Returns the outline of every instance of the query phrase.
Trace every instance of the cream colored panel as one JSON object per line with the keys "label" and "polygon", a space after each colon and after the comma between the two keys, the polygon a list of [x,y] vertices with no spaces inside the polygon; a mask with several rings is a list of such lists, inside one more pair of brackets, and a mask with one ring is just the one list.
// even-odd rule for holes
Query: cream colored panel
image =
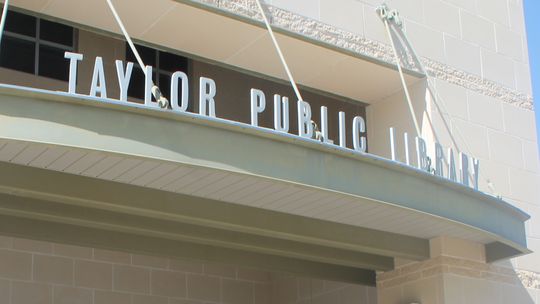
{"label": "cream colored panel", "polygon": [[157,44],[164,45],[175,49],[220,61],[224,61],[237,52],[241,48],[249,44],[257,37],[261,35],[264,31],[260,28],[252,26],[246,26],[246,24],[229,18],[219,17],[203,10],[184,5],[178,5],[158,20],[141,38]]}
{"label": "cream colored panel", "polygon": [[67,152],[67,149],[63,147],[50,147],[44,152],[35,159],[29,163],[32,166],[45,168],[46,167],[60,157]]}
{"label": "cream colored panel", "polygon": [[158,166],[158,162],[148,161],[144,161],[135,167],[123,173],[123,174],[116,178],[117,181],[122,182],[128,183],[133,181],[133,180],[149,171]]}
{"label": "cream colored panel", "polygon": [[80,174],[88,176],[96,177],[100,175],[116,164],[122,160],[120,157],[112,156],[107,156],[107,157],[101,160]]}
{"label": "cream colored panel", "polygon": [[124,159],[100,175],[100,178],[114,180],[118,179],[117,178],[117,177],[138,165],[142,162],[141,160],[133,159]]}
{"label": "cream colored panel", "polygon": [[156,179],[147,185],[148,187],[161,188],[166,186],[178,179],[179,179],[193,171],[193,169],[188,167],[178,167],[178,168]]}
{"label": "cream colored panel", "polygon": [[13,0],[9,2],[10,5],[14,5],[28,10],[38,11],[42,11],[47,5],[52,0],[34,0],[30,1],[24,0]]}
{"label": "cream colored panel", "polygon": [[[63,0],[11,0],[10,5],[25,9],[60,18],[80,24],[85,24],[102,30],[120,33],[120,29],[117,24],[106,1],[85,1]],[[113,3],[125,26],[129,33],[134,36],[140,36],[166,13],[178,5],[174,1],[166,0],[152,0],[151,2],[144,0],[112,0]]]}
{"label": "cream colored panel", "polygon": [[79,174],[84,171],[88,169],[88,168],[101,160],[106,157],[106,155],[102,153],[96,152],[90,152],[84,156],[76,162],[72,164],[63,171],[70,173]]}
{"label": "cream colored panel", "polygon": [[172,171],[178,167],[176,165],[170,164],[164,163],[166,164],[160,164],[156,167],[133,180],[132,184],[143,186],[148,184],[154,181],[164,175]]}
{"label": "cream colored panel", "polygon": [[[323,77],[329,69],[343,59],[344,55],[325,48],[312,45],[308,47],[305,42],[283,35],[276,34],[276,38],[282,50],[294,77],[300,80],[299,82],[306,85],[312,79],[316,77]],[[245,68],[251,70],[257,70],[264,69],[270,75],[281,78],[286,78],[286,74],[283,66],[280,61],[276,50],[268,33],[264,32],[262,36],[257,39],[256,42],[237,53],[226,61],[227,63]]]}
{"label": "cream colored panel", "polygon": [[[108,6],[106,1],[77,1],[53,0],[42,9],[37,12],[57,17],[81,24],[93,24],[93,26],[103,30],[115,32],[120,32],[120,31]],[[23,1],[16,1],[13,5],[18,6],[19,2],[25,2]]]}
{"label": "cream colored panel", "polygon": [[11,160],[12,162],[26,165],[37,157],[46,150],[46,147],[42,146],[34,145],[29,145],[28,147],[24,149],[24,150]]}
{"label": "cream colored panel", "polygon": [[75,162],[81,158],[86,154],[88,154],[86,152],[74,150],[70,150],[61,157],[56,160],[46,167],[51,170],[62,171]]}
{"label": "cream colored panel", "polygon": [[244,178],[244,177],[237,175],[227,175],[227,176],[218,181],[214,182],[211,187],[204,187],[198,190],[193,193],[194,196],[199,196],[208,198],[211,194],[216,192],[220,190],[226,189],[240,181]]}
{"label": "cream colored panel", "polygon": [[[326,91],[360,100],[369,103],[373,103],[385,98],[402,89],[399,78],[399,74],[395,70],[383,68],[367,61],[352,57],[347,57],[322,74],[304,84]],[[414,77],[405,76],[409,85],[414,81]]]}
{"label": "cream colored panel", "polygon": [[13,143],[9,143],[5,145],[4,145],[2,149],[0,149],[0,160],[5,161],[9,161],[13,158],[15,157],[22,151],[26,148],[27,144],[25,143],[20,142],[17,142]]}

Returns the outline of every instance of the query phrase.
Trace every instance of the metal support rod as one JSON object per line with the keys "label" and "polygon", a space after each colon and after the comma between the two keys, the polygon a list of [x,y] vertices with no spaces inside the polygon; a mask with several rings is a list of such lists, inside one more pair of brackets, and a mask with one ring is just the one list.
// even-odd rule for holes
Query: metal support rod
{"label": "metal support rod", "polygon": [[145,65],[124,25],[111,1],[112,0],[106,0],[123,34],[129,45],[131,50],[135,56],[139,65],[144,72],[146,77],[150,79],[152,86],[151,92],[155,99],[162,108],[166,108],[169,104],[168,100],[162,95],[160,90],[158,86],[156,86],[152,79],[152,75],[146,75]]}
{"label": "metal support rod", "polygon": [[5,0],[4,3],[2,14],[0,22],[0,44],[1,46],[1,42],[3,33],[8,10],[9,4],[9,0]]}
{"label": "metal support rod", "polygon": [[303,99],[298,88],[286,61],[279,45],[274,34],[260,1],[261,0],[256,0],[258,7],[271,38],[275,48],[283,65],[288,77],[291,84],[298,100],[303,101]]}
{"label": "metal support rod", "polygon": [[406,98],[410,113],[412,117],[416,131],[418,137],[421,137],[421,130],[418,123],[414,110],[409,92],[401,65],[401,62],[394,42],[392,37],[388,20],[385,16],[383,19],[385,25],[386,31],[392,47],[401,82],[403,87]]}
{"label": "metal support rod", "polygon": [[[401,36],[418,64],[421,71],[425,75],[427,82],[427,88],[433,99],[434,104],[450,136],[450,139],[458,151],[462,151],[456,141],[451,131],[446,118],[444,117],[443,112],[448,112],[444,104],[438,101],[442,99],[436,90],[434,90],[431,77],[427,72],[416,52],[414,48],[410,43],[406,35],[401,30],[400,32]],[[412,110],[412,106],[407,87],[405,84],[402,70],[396,47],[392,38],[390,30],[389,19],[393,19],[396,25],[401,29],[402,23],[396,11],[388,12],[388,8],[384,5],[383,5],[376,9],[383,21],[394,52],[403,86],[416,127],[419,128]],[[463,140],[463,145],[465,146],[465,150],[469,155],[471,150],[466,140]],[[496,192],[495,188],[490,180],[486,179],[489,188],[493,188],[491,191]],[[459,129],[456,126],[455,131],[464,139],[464,138]],[[473,177],[471,172],[467,172],[471,180]],[[433,132],[435,132],[432,127]]]}
{"label": "metal support rod", "polygon": [[[134,54],[137,61],[141,68],[142,69],[144,70],[145,66],[145,65],[136,48],[122,21],[119,16],[116,10],[111,1],[112,0],[106,0],[124,36],[127,41],[130,48]],[[153,80],[152,83],[153,85]]]}

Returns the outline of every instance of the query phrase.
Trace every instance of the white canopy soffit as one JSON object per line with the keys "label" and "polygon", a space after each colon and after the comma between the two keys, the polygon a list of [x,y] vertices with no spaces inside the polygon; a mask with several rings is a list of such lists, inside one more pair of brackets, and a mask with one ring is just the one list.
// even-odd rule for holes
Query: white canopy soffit
{"label": "white canopy soffit", "polygon": [[[260,74],[286,80],[286,74],[273,46],[269,35],[262,22],[258,23],[226,13],[193,1],[155,0],[115,0],[114,4],[128,31],[134,39],[155,45],[176,52],[186,53]],[[299,35],[285,31],[279,31],[276,35],[288,63],[297,82],[302,85],[367,103],[373,103],[402,90],[397,72],[394,67],[375,59],[353,55],[344,50],[318,45]],[[21,8],[57,18],[92,29],[120,34],[120,30],[105,1],[69,0],[12,0],[12,5]],[[409,85],[418,80],[419,75],[411,72],[405,77]]]}

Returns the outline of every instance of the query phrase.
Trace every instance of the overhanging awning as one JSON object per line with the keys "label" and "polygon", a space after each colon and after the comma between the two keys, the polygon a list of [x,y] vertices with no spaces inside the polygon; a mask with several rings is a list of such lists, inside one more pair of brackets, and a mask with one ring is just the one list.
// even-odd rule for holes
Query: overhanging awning
{"label": "overhanging awning", "polygon": [[527,253],[524,224],[528,216],[505,202],[463,186],[388,160],[249,125],[195,115],[143,108],[138,105],[48,91],[0,85],[0,126],[1,132],[0,165],[0,232],[43,239],[172,256],[177,255],[230,262],[243,256],[250,265],[366,284],[374,283],[373,270],[391,270],[394,257],[421,260],[429,258],[429,238],[446,235],[485,244],[488,262]]}

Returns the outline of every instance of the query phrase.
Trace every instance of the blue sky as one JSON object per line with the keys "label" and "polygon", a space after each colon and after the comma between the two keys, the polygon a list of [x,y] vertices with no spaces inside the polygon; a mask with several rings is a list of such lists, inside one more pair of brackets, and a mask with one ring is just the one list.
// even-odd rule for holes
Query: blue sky
{"label": "blue sky", "polygon": [[540,0],[524,0],[524,4],[526,24],[528,40],[529,56],[530,66],[532,77],[533,94],[535,102],[539,103],[535,108],[537,124],[536,122],[537,135],[540,143],[540,20],[539,17],[540,12]]}

